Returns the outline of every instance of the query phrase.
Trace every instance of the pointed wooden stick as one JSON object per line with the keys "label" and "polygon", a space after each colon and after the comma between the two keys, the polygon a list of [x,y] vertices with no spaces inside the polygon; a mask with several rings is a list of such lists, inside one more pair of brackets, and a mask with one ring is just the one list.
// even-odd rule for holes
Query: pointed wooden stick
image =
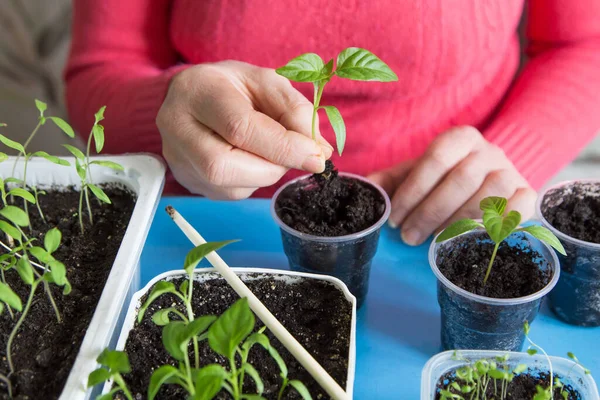
{"label": "pointed wooden stick", "polygon": [[[330,396],[336,400],[350,400],[347,394],[327,372],[287,330],[249,289],[235,273],[216,252],[212,252],[205,257],[236,292],[241,297],[247,297],[249,305],[252,310],[267,327],[279,340],[285,347],[302,365]],[[203,237],[171,206],[167,206],[166,211],[177,225],[191,242],[196,246],[206,243]]]}

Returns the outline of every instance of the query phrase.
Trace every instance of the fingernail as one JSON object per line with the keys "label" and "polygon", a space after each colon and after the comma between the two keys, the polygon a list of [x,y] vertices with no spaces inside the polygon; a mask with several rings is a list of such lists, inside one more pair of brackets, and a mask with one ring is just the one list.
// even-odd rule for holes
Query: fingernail
{"label": "fingernail", "polygon": [[325,159],[329,159],[332,155],[333,151],[333,149],[331,146],[320,143],[320,146],[323,152]]}
{"label": "fingernail", "polygon": [[410,228],[405,230],[403,229],[401,233],[401,237],[404,242],[409,245],[414,246],[420,244],[421,239],[421,235],[419,231],[418,231],[414,229]]}
{"label": "fingernail", "polygon": [[307,157],[302,165],[302,169],[311,172],[316,173],[320,173],[324,171],[325,167],[325,161],[323,157],[319,155],[312,155]]}
{"label": "fingernail", "polygon": [[393,220],[389,219],[388,221],[388,225],[393,229],[396,229],[398,226]]}

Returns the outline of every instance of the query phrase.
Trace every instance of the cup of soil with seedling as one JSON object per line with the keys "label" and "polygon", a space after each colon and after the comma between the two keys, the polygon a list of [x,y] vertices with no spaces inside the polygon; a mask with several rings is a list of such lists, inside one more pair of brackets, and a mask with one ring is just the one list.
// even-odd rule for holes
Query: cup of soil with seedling
{"label": "cup of soil with seedling", "polygon": [[537,314],[543,297],[555,286],[559,276],[558,258],[550,246],[565,252],[557,238],[548,230],[540,226],[518,227],[522,217],[517,211],[511,211],[505,214],[506,199],[498,197],[489,197],[482,200],[480,206],[483,212],[483,222],[467,219],[461,220],[451,225],[438,235],[431,245],[429,252],[430,265],[438,280],[438,301],[441,308],[441,340],[443,349],[478,349],[520,351],[525,338],[522,329],[524,321],[533,321]]}
{"label": "cup of soil with seedling", "polygon": [[561,183],[548,189],[538,198],[537,211],[542,223],[558,237],[566,250],[567,255],[558,254],[561,268],[561,276],[556,286],[549,296],[550,307],[559,318],[568,323],[583,326],[600,326],[600,180],[581,180]]}
{"label": "cup of soil with seedling", "polygon": [[[390,215],[390,200],[382,188],[360,176],[346,173],[338,173],[331,161],[327,161],[324,173],[301,177],[286,184],[274,195],[271,208],[273,217],[281,229],[284,250],[292,270],[331,275],[341,279],[356,297],[359,308],[367,293],[371,262],[377,248],[380,229]],[[338,153],[342,155],[346,137],[346,126],[338,109],[330,105],[320,105],[324,87],[334,76],[359,81],[393,82],[398,79],[394,72],[381,60],[368,50],[352,47],[344,50],[338,55],[335,70],[333,58],[325,64],[318,54],[307,53],[293,59],[283,67],[277,69],[277,73],[295,82],[311,82],[314,86],[312,129],[312,139],[317,140],[317,114],[319,109],[324,109],[335,133]]]}

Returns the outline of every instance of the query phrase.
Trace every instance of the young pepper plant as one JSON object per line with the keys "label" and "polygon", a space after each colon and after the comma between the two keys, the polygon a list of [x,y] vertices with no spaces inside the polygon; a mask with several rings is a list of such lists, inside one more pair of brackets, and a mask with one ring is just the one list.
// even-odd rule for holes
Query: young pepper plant
{"label": "young pepper plant", "polygon": [[521,221],[521,215],[518,211],[512,210],[505,214],[507,203],[507,199],[500,197],[486,197],[480,203],[480,208],[483,212],[483,223],[468,218],[459,220],[450,225],[436,237],[436,242],[442,242],[453,238],[476,229],[484,228],[490,238],[494,243],[494,248],[486,272],[483,283],[485,285],[488,281],[499,246],[506,239],[514,232],[526,232],[549,245],[562,254],[567,255],[564,248],[557,237],[549,230],[541,226],[534,225],[525,227],[517,228]]}
{"label": "young pepper plant", "polygon": [[87,142],[86,153],[71,145],[63,145],[75,158],[75,165],[77,173],[81,181],[80,195],[78,211],[79,224],[82,234],[85,229],[83,219],[83,201],[85,197],[85,201],[90,225],[93,225],[93,216],[89,196],[90,191],[99,201],[110,204],[111,200],[101,188],[93,183],[90,169],[91,165],[97,165],[109,168],[118,171],[123,171],[124,169],[120,164],[106,160],[100,160],[90,161],[90,155],[92,139],[94,140],[95,148],[97,155],[101,152],[104,146],[105,139],[104,132],[104,126],[100,124],[104,117],[106,106],[102,106],[95,115],[95,121],[93,125]]}
{"label": "young pepper plant", "polygon": [[96,400],[112,400],[117,393],[121,391],[128,400],[133,400],[133,397],[126,384],[121,374],[128,373],[131,371],[130,363],[127,354],[121,351],[114,351],[106,349],[98,356],[97,361],[101,366],[89,375],[87,384],[89,388],[105,382],[111,379],[115,382],[116,386],[108,393],[97,397]]}
{"label": "young pepper plant", "polygon": [[333,58],[325,64],[321,57],[314,53],[307,53],[294,58],[284,66],[275,71],[293,82],[312,82],[314,87],[312,126],[312,138],[316,141],[317,115],[319,109],[324,109],[335,133],[338,153],[342,154],[345,145],[346,135],[346,129],[344,121],[338,109],[334,106],[329,105],[325,106],[320,105],[324,87],[334,76],[357,81],[373,81],[386,82],[397,81],[398,77],[385,63],[372,53],[362,48],[350,47],[339,53],[335,70]]}

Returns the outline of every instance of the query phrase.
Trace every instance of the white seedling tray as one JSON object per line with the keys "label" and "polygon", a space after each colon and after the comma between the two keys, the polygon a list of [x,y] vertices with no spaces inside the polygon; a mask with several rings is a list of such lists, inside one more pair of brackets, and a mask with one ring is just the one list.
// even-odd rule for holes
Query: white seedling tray
{"label": "white seedling tray", "polygon": [[[138,153],[137,155],[105,156],[92,157],[91,160],[111,160],[124,166],[124,171],[117,171],[96,165],[91,165],[91,174],[94,183],[116,183],[136,193],[137,200],[128,226],[102,294],[68,379],[59,400],[78,400],[89,399],[91,391],[86,388],[89,373],[97,367],[96,358],[104,348],[114,345],[126,312],[125,305],[140,286],[140,272],[139,261],[142,250],[161,195],[165,180],[165,166],[158,157]],[[75,159],[71,157],[62,157],[72,163],[71,167],[59,166],[42,159],[35,158],[28,162],[27,183],[36,185],[41,188],[80,186],[80,180],[74,167]],[[15,157],[10,157],[0,165],[0,175],[4,178],[11,176]],[[24,160],[20,159],[15,172],[15,178],[22,178]]]}
{"label": "white seedling tray", "polygon": [[[244,281],[267,278],[280,279],[289,283],[297,282],[302,279],[311,279],[325,281],[331,283],[342,291],[346,299],[351,303],[352,309],[351,329],[348,360],[348,368],[346,390],[348,394],[348,398],[352,398],[355,373],[356,351],[356,299],[350,292],[345,284],[339,279],[329,276],[283,270],[279,270],[255,268],[232,268],[235,272]],[[168,281],[182,277],[187,276],[186,272],[182,270],[169,271],[159,275],[152,279],[144,288],[133,295],[123,324],[116,348],[118,350],[124,350],[130,331],[134,328],[139,308],[141,307],[140,300],[158,281],[164,280]],[[214,268],[202,268],[195,271],[194,279],[199,282],[222,277]],[[104,385],[103,394],[110,392],[113,382],[109,381]],[[256,277],[248,277],[248,274],[260,274]]]}
{"label": "white seedling tray", "polygon": [[[421,390],[421,400],[435,400],[436,386],[440,378],[447,373],[466,365],[468,361],[453,360],[453,350],[438,353],[429,360],[422,371]],[[550,356],[554,374],[558,374],[565,385],[570,385],[580,393],[582,399],[600,399],[595,382],[591,375],[586,375],[584,369],[565,358]],[[549,368],[547,358],[541,354],[531,356],[524,352],[508,352],[488,350],[457,350],[458,354],[468,360],[473,361],[481,359],[492,359],[497,356],[510,355],[507,364],[513,368],[519,364],[526,364],[531,371],[548,372]]]}

